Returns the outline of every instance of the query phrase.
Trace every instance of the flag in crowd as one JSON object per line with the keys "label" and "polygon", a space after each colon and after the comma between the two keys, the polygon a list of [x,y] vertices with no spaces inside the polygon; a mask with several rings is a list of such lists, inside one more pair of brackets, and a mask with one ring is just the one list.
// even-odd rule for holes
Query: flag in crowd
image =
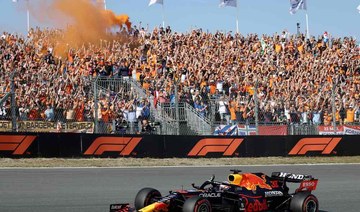
{"label": "flag in crowd", "polygon": [[290,10],[290,14],[295,14],[299,9],[304,10],[308,9],[307,8],[306,4],[306,0],[290,0],[290,6],[291,4]]}
{"label": "flag in crowd", "polygon": [[265,48],[266,50],[267,45],[264,39],[264,37],[262,37],[261,40],[261,46],[262,52],[261,52],[263,55]]}
{"label": "flag in crowd", "polygon": [[323,35],[323,40],[326,44],[329,40],[328,32],[326,30]]}
{"label": "flag in crowd", "polygon": [[[17,3],[20,1],[18,0],[12,0],[12,2]],[[30,0],[23,0],[28,2]]]}
{"label": "flag in crowd", "polygon": [[163,0],[150,0],[149,5],[150,6],[154,4],[163,4]]}
{"label": "flag in crowd", "polygon": [[237,135],[237,126],[235,125],[221,125],[217,127],[214,132],[214,135],[219,135],[223,136],[227,135],[230,136]]}
{"label": "flag in crowd", "polygon": [[220,2],[219,6],[222,7],[230,6],[233,7],[237,7],[237,0],[220,0]]}
{"label": "flag in crowd", "polygon": [[242,136],[249,135],[256,135],[256,126],[254,125],[237,125],[238,135]]}

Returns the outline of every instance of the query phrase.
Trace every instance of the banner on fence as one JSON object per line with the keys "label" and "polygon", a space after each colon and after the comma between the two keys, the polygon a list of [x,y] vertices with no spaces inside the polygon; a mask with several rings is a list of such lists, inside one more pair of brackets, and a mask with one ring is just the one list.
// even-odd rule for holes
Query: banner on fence
{"label": "banner on fence", "polygon": [[237,125],[238,133],[238,135],[242,136],[249,135],[256,135],[256,126],[254,125]]}
{"label": "banner on fence", "polygon": [[[77,133],[93,133],[94,127],[94,123],[92,122],[69,122],[65,123],[57,122],[35,121],[18,121],[17,124],[17,130],[20,132],[67,132],[72,133],[70,132]],[[0,121],[0,132],[8,132],[12,130],[12,125],[11,121]]]}
{"label": "banner on fence", "polygon": [[[65,123],[57,123],[57,128],[59,132],[63,132],[78,133],[93,133],[94,131],[94,123],[92,122],[69,122]],[[58,128],[61,127],[60,129]]]}
{"label": "banner on fence", "polygon": [[[237,136],[237,135],[241,136],[256,135],[256,126],[254,125],[220,125],[214,130],[214,135],[225,136]],[[259,135],[287,135],[287,126],[283,125],[274,125],[270,126],[259,126]]]}
{"label": "banner on fence", "polygon": [[0,132],[7,132],[12,130],[12,125],[11,121],[0,121]]}
{"label": "banner on fence", "polygon": [[320,126],[318,127],[319,135],[360,135],[360,126],[355,126],[346,125],[342,126],[337,126],[335,130],[333,126]]}
{"label": "banner on fence", "polygon": [[286,125],[272,125],[270,126],[259,126],[259,135],[288,135],[287,129],[288,129]]}
{"label": "banner on fence", "polygon": [[237,126],[235,125],[220,125],[217,127],[216,128],[214,132],[214,135],[225,136],[234,136],[238,134],[237,130]]}

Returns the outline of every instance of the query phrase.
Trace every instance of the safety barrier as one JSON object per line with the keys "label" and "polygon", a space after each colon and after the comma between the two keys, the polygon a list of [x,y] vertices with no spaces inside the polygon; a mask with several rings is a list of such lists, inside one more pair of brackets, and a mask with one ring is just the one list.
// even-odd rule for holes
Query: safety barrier
{"label": "safety barrier", "polygon": [[201,136],[141,135],[131,135],[123,136],[99,134],[75,133],[22,133],[18,134],[10,133],[0,133],[0,157],[112,157],[141,157],[164,158],[179,157],[183,158],[188,157],[256,157],[279,156],[347,156],[360,155],[360,136],[340,135],[308,136],[235,136],[237,137]]}

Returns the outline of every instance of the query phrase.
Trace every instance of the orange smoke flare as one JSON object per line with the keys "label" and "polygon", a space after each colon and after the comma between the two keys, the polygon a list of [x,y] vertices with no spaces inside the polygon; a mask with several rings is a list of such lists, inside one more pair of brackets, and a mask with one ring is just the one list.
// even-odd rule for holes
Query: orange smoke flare
{"label": "orange smoke flare", "polygon": [[127,15],[115,15],[113,11],[103,9],[101,5],[97,4],[92,0],[53,0],[50,2],[46,0],[42,0],[40,4],[37,5],[33,4],[30,11],[41,21],[49,21],[57,27],[62,27],[66,25],[68,26],[64,31],[64,35],[60,38],[58,38],[59,45],[55,48],[58,52],[68,48],[68,46],[73,47],[88,43],[99,43],[100,40],[105,39],[111,39],[111,36],[106,32],[113,27],[119,27],[121,28],[125,25],[129,31],[131,28],[131,23]]}

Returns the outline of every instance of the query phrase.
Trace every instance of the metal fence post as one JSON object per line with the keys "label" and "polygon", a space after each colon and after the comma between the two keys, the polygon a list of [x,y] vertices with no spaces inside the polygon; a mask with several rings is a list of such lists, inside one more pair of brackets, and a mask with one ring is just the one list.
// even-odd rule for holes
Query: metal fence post
{"label": "metal fence post", "polygon": [[259,135],[259,119],[258,108],[259,106],[257,94],[258,84],[258,80],[256,80],[254,91],[254,96],[255,110],[254,108],[255,116],[255,123],[256,131],[256,135]]}
{"label": "metal fence post", "polygon": [[337,130],[336,119],[336,110],[335,99],[336,97],[335,92],[335,88],[336,84],[332,79],[333,83],[332,81],[332,87],[331,91],[332,91],[331,97],[332,101],[332,119],[334,132],[336,135]]}
{"label": "metal fence post", "polygon": [[179,110],[178,93],[178,85],[179,79],[174,81],[175,85],[175,98],[174,96],[175,100],[175,116],[177,131],[176,130],[177,135],[180,135],[180,123]]}
{"label": "metal fence post", "polygon": [[94,132],[97,133],[98,133],[98,101],[97,86],[97,82],[99,78],[98,75],[95,79],[93,86],[94,96]]}
{"label": "metal fence post", "polygon": [[211,126],[212,124],[213,126],[216,121],[215,117],[216,111],[216,100],[209,99],[211,100],[209,100],[210,109],[211,109],[210,122]]}
{"label": "metal fence post", "polygon": [[11,75],[11,105],[12,121],[12,132],[16,132],[17,127],[16,116],[16,110],[15,93],[15,84],[14,79],[16,70],[15,72],[15,69]]}

